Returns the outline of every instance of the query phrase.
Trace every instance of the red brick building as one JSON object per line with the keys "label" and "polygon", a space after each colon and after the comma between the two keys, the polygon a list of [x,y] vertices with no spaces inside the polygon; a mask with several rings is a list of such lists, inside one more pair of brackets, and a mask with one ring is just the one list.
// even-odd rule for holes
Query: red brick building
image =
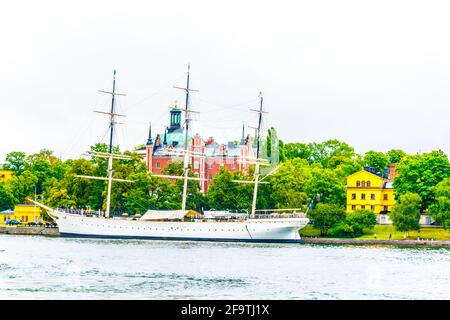
{"label": "red brick building", "polygon": [[391,163],[389,166],[389,181],[393,182],[396,176],[397,178],[398,174],[398,172],[397,174],[395,167],[396,169],[396,163]]}
{"label": "red brick building", "polygon": [[[194,154],[190,164],[193,171],[199,178],[208,180],[200,182],[200,191],[206,192],[212,180],[218,173],[222,167],[226,168],[232,172],[246,172],[249,166],[249,159],[254,159],[256,156],[256,147],[254,144],[254,139],[249,135],[245,136],[243,127],[241,141],[238,143],[229,141],[227,144],[219,144],[211,137],[205,140],[197,133],[193,137],[189,137],[190,142],[189,147]],[[153,142],[150,126],[148,141],[144,147],[137,151],[145,157],[147,171],[152,173],[159,174],[170,163],[176,161],[183,162],[183,156],[174,155],[173,151],[180,150],[184,150],[185,138],[184,128],[181,125],[181,110],[175,107],[170,110],[170,126],[167,127],[163,135],[158,134]]]}

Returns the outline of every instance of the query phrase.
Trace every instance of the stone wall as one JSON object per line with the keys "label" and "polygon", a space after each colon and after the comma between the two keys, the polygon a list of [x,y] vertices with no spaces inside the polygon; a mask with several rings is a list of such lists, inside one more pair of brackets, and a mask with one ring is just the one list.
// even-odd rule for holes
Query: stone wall
{"label": "stone wall", "polygon": [[15,226],[0,226],[0,233],[4,234],[23,235],[34,235],[55,236],[59,236],[59,232],[58,228],[33,227]]}

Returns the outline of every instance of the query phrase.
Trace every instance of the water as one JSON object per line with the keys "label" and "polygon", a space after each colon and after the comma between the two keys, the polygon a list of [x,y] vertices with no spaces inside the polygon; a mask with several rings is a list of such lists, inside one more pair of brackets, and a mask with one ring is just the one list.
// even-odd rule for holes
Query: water
{"label": "water", "polygon": [[0,299],[239,299],[450,299],[450,249],[441,249],[380,247],[330,246],[290,244],[264,244],[174,241],[112,240],[54,238],[38,236],[20,236],[0,235]]}

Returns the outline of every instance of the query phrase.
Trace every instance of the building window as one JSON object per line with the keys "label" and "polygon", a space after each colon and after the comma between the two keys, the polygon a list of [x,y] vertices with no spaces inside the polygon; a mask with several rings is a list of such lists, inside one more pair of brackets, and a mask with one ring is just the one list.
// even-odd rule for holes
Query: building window
{"label": "building window", "polygon": [[354,192],[351,196],[352,201],[353,200],[356,200],[356,195]]}
{"label": "building window", "polygon": [[352,205],[352,210],[356,210],[356,205]]}
{"label": "building window", "polygon": [[231,164],[232,169],[236,169],[236,163],[232,163],[232,166]]}
{"label": "building window", "polygon": [[384,211],[388,211],[388,206],[384,206]]}
{"label": "building window", "polygon": [[209,180],[212,180],[213,178],[212,174],[209,174]]}
{"label": "building window", "polygon": [[373,205],[372,204],[370,210],[373,211],[375,210],[375,206]]}
{"label": "building window", "polygon": [[194,163],[194,169],[198,169],[199,167],[199,163],[200,162],[196,161]]}
{"label": "building window", "polygon": [[371,186],[371,182],[369,181],[367,181],[366,184],[367,187],[370,187]]}
{"label": "building window", "polygon": [[362,193],[361,196],[361,200],[365,200],[366,199],[365,194],[366,193]]}
{"label": "building window", "polygon": [[160,162],[156,162],[156,168],[160,168],[161,164],[160,166]]}
{"label": "building window", "polygon": [[371,196],[371,200],[375,200],[375,194],[372,193]]}
{"label": "building window", "polygon": [[388,194],[384,194],[384,200],[388,200]]}
{"label": "building window", "polygon": [[213,169],[213,165],[211,162],[208,166],[209,169]]}
{"label": "building window", "polygon": [[357,181],[356,184],[357,187],[360,187],[360,181]]}
{"label": "building window", "polygon": [[365,209],[365,205],[361,205],[361,209]]}
{"label": "building window", "polygon": [[364,188],[366,185],[365,181],[362,181],[362,187]]}

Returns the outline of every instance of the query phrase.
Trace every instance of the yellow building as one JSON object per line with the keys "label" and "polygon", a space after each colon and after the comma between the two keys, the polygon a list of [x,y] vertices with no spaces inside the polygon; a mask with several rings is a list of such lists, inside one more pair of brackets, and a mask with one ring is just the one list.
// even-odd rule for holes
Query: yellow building
{"label": "yellow building", "polygon": [[13,210],[7,209],[7,210],[0,212],[0,224],[4,224],[7,220],[12,220],[14,215],[14,211]]}
{"label": "yellow building", "polygon": [[13,171],[9,170],[5,170],[0,168],[0,183],[4,183],[11,179],[13,174]]}
{"label": "yellow building", "polygon": [[33,205],[24,204],[20,204],[15,206],[14,211],[5,211],[0,214],[2,220],[1,223],[5,223],[8,220],[16,220],[21,222],[25,224],[31,222],[45,222],[42,217],[42,212],[40,207]]}
{"label": "yellow building", "polygon": [[384,178],[373,172],[364,169],[347,177],[347,212],[351,212],[360,209],[364,209],[372,211],[377,214],[390,212],[395,202],[392,184],[389,180]]}

